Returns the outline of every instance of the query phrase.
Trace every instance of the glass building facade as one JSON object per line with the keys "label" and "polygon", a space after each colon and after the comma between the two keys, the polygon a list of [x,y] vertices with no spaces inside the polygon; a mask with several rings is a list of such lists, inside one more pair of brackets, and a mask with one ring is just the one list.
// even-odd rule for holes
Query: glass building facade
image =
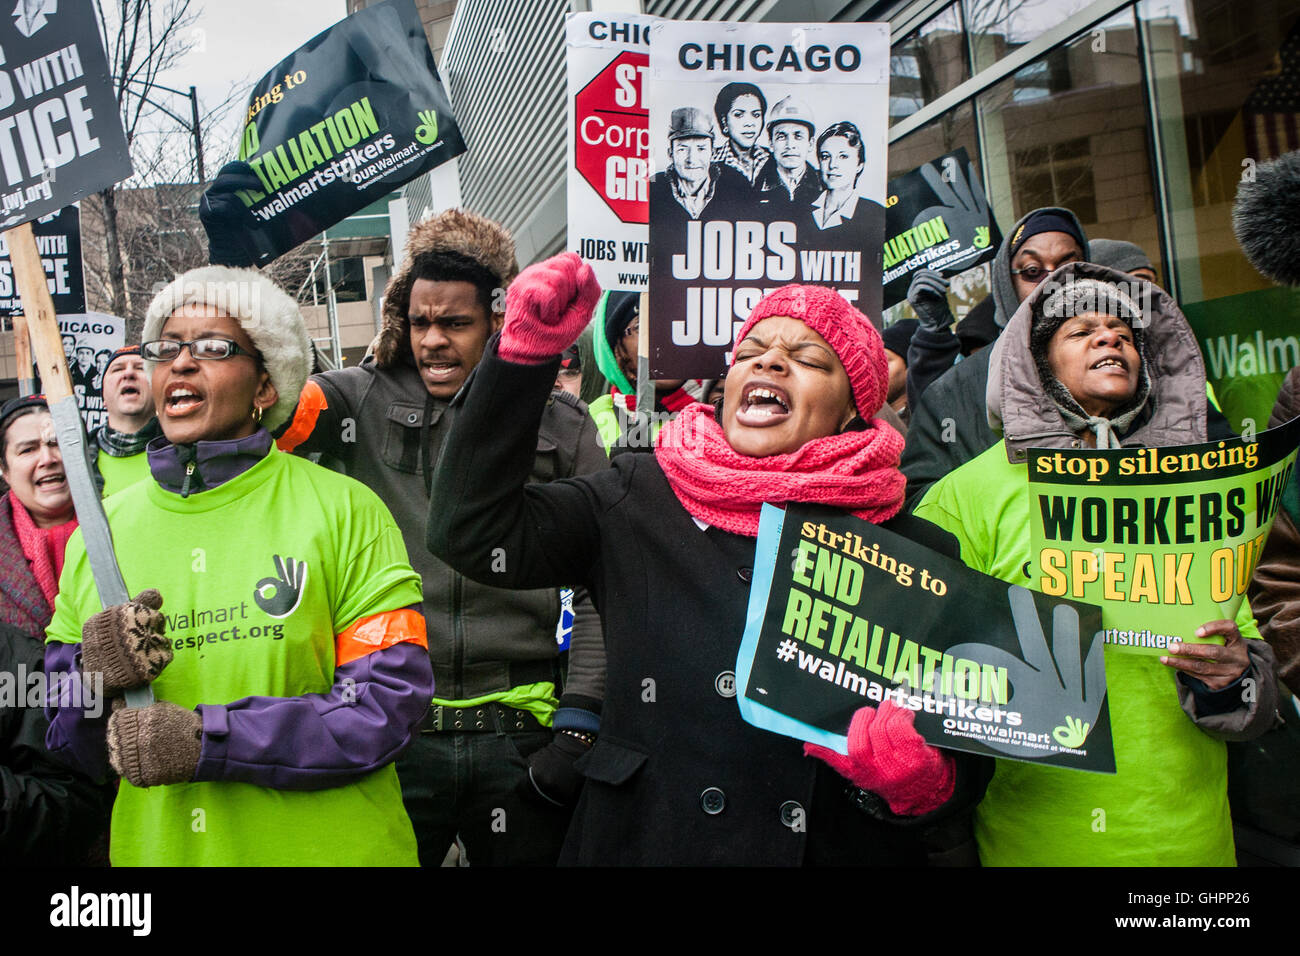
{"label": "glass building facade", "polygon": [[[1137,242],[1157,266],[1159,282],[1178,299],[1197,333],[1212,385],[1234,425],[1262,427],[1285,372],[1300,361],[1300,297],[1265,280],[1246,261],[1232,232],[1231,211],[1238,183],[1253,176],[1258,164],[1300,145],[1300,0],[1142,0],[1135,2],[1060,0],[956,0],[946,3],[876,4],[859,18],[890,20],[892,32],[889,170],[892,177],[957,147],[965,147],[981,175],[991,207],[1004,228],[1035,207],[1059,204],[1075,211],[1090,237]],[[980,268],[955,279],[951,299],[959,317],[987,293],[987,273]]]}

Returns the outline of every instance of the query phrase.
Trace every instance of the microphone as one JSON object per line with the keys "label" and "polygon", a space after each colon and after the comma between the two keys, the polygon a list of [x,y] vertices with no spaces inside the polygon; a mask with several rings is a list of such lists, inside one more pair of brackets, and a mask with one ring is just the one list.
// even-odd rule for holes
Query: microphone
{"label": "microphone", "polygon": [[1300,151],[1293,151],[1256,167],[1254,182],[1243,181],[1238,186],[1232,217],[1234,231],[1241,247],[1251,265],[1266,277],[1281,285],[1300,286]]}

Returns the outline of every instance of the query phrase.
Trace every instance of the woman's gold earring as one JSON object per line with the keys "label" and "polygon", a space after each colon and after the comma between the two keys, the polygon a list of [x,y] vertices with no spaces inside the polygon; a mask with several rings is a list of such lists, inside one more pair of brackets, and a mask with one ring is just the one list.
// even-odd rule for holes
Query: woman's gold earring
{"label": "woman's gold earring", "polygon": [[255,423],[260,424],[262,420],[263,410],[260,406],[254,405],[254,408],[252,418]]}

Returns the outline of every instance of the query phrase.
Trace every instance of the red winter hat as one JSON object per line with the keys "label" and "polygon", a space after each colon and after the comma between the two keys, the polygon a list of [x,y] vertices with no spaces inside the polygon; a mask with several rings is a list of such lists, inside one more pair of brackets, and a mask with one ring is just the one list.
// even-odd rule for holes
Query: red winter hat
{"label": "red winter hat", "polygon": [[774,316],[798,319],[822,336],[834,350],[847,372],[859,417],[870,419],[885,402],[888,391],[888,367],[881,336],[866,315],[855,308],[837,292],[827,287],[792,284],[777,289],[760,299],[736,338],[737,345],[746,338],[754,326],[763,319]]}

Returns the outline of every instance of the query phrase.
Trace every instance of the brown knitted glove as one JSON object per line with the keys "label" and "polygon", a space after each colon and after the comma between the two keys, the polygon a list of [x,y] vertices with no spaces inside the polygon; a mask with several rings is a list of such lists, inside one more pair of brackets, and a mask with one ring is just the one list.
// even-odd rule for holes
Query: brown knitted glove
{"label": "brown knitted glove", "polygon": [[119,695],[126,690],[141,686],[155,679],[173,658],[170,642],[164,636],[164,618],[159,612],[163,598],[157,590],[145,589],[133,601],[107,608],[89,618],[83,626],[81,652],[83,673],[103,673],[103,693],[109,696]]}
{"label": "brown knitted glove", "polygon": [[123,777],[138,788],[192,781],[197,771],[201,751],[202,717],[197,711],[185,709],[171,702],[161,701],[144,708],[115,708],[108,722],[107,739],[111,766]]}

